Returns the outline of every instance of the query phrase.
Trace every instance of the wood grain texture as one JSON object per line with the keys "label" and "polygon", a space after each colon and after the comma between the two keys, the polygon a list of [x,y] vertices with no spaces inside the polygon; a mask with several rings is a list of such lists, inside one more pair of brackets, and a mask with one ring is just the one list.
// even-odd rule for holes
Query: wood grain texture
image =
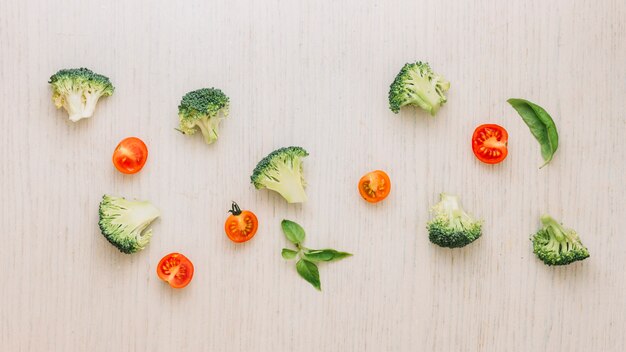
{"label": "wood grain texture", "polygon": [[[237,1],[74,1],[1,0],[0,5],[0,149],[0,222],[3,283],[0,287],[0,351],[624,351],[626,347],[626,210],[626,69],[626,4],[623,0],[495,1]],[[163,211],[148,249],[135,255],[122,255],[98,233],[97,205],[104,192],[150,200]],[[435,118],[409,109],[396,116],[387,109],[388,85],[405,61],[425,60],[452,82],[448,103]],[[117,88],[114,96],[102,100],[93,119],[73,124],[51,104],[48,77],[61,68],[82,66],[108,75]],[[275,194],[254,190],[247,179],[257,161],[276,147],[299,144],[311,153],[305,162],[309,202],[290,206]],[[177,105],[184,92],[207,86],[221,87],[232,99],[231,118],[223,122],[219,142],[210,146],[175,132]],[[485,235],[473,245],[452,252],[429,244],[425,228],[429,209],[441,191],[459,194],[468,211],[485,219]],[[589,260],[563,268],[547,268],[532,255],[528,238],[539,226],[538,216],[545,211],[578,230],[592,255]],[[281,259],[280,250],[286,244],[278,223],[286,217],[304,225],[310,247],[331,247],[355,253],[354,258],[320,267],[323,292],[319,293],[297,276],[294,265]],[[542,171],[539,147],[506,98],[522,97],[542,105],[556,119],[561,145],[552,163]],[[499,166],[483,166],[473,156],[468,142],[474,127],[483,122],[502,123],[510,133],[510,157]],[[151,152],[144,171],[130,178],[115,171],[109,158],[119,139],[132,135],[143,138]],[[162,255],[176,250],[184,253],[196,263],[195,279],[185,290],[174,291],[158,280],[154,268]],[[254,241],[234,246],[222,232],[231,199],[256,212],[262,224]],[[384,168],[393,179],[392,195],[375,207],[360,200],[355,184],[363,172]]]}

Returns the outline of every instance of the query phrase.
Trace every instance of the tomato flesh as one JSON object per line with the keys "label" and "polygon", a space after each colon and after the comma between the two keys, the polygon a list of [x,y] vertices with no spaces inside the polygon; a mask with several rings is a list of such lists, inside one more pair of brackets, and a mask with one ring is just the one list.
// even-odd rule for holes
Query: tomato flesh
{"label": "tomato flesh", "polygon": [[232,213],[227,219],[225,223],[225,231],[230,240],[237,243],[245,242],[253,238],[258,229],[258,220],[255,214],[250,211],[241,211],[238,205],[233,201],[232,209],[228,212]]}
{"label": "tomato flesh", "polygon": [[159,278],[167,283],[174,288],[182,288],[188,285],[192,278],[194,271],[194,267],[191,261],[183,255],[179,253],[170,253],[161,259],[157,267],[157,273]]}
{"label": "tomato flesh", "polygon": [[147,160],[148,152],[146,145],[141,139],[134,137],[128,137],[120,142],[115,149],[112,160],[114,165],[119,172],[126,174],[134,174],[140,171],[144,166]]}
{"label": "tomato flesh", "polygon": [[472,149],[474,154],[481,162],[489,164],[496,164],[501,162],[508,156],[508,132],[501,126],[494,124],[485,124],[477,127],[474,132],[472,138]]}
{"label": "tomato flesh", "polygon": [[391,187],[391,183],[388,175],[383,170],[375,170],[364,175],[359,181],[358,187],[360,195],[367,201],[371,203],[376,203],[385,199],[389,194]]}

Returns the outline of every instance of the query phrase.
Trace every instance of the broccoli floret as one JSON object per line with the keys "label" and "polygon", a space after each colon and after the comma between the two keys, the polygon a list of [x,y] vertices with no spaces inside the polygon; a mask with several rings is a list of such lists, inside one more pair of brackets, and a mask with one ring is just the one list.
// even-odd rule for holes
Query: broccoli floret
{"label": "broccoli floret", "polygon": [[461,207],[457,196],[442,193],[440,196],[440,202],[430,209],[434,217],[427,225],[427,229],[429,233],[429,238],[431,242],[442,247],[455,248],[464,247],[479,238],[482,234],[482,221],[476,220],[465,212]]}
{"label": "broccoli floret", "polygon": [[146,201],[130,201],[120,197],[104,195],[99,207],[99,226],[103,235],[108,241],[122,252],[128,254],[134,253],[145,248],[152,236],[152,230],[147,228],[153,220],[160,216],[160,211],[150,203]]}
{"label": "broccoli floret", "polygon": [[113,94],[114,88],[108,77],[96,73],[86,68],[80,68],[76,69],[64,69],[51,76],[49,82],[52,86],[53,92],[52,100],[57,108],[63,107],[67,112],[71,121],[75,122],[83,118],[90,118],[93,114],[98,100],[103,96],[109,96]]}
{"label": "broccoli floret", "polygon": [[277,192],[283,196],[289,203],[299,203],[304,202],[308,199],[304,189],[306,183],[303,175],[302,158],[308,156],[307,151],[300,147],[293,146],[291,147],[281,148],[274,151],[264,158],[258,163],[251,176],[251,181],[254,185],[256,189],[266,188]]}
{"label": "broccoli floret", "polygon": [[442,76],[437,74],[432,71],[428,63],[425,63],[419,62],[405,64],[396,77],[390,87],[389,96],[389,104],[392,112],[398,113],[403,106],[407,105],[418,106],[427,111],[434,116],[442,105],[447,101],[445,94],[450,87],[450,83]]}
{"label": "broccoli floret", "polygon": [[554,219],[548,215],[542,215],[541,220],[543,226],[531,239],[533,246],[533,252],[547,265],[566,265],[576,261],[584,260],[590,256],[588,250],[582,243],[576,231],[564,227]]}
{"label": "broccoli floret", "polygon": [[178,106],[179,114],[178,112],[180,122],[179,131],[187,135],[192,135],[199,129],[203,135],[206,143],[210,144],[214,142],[218,139],[218,128],[221,121],[228,116],[229,110],[229,98],[220,89],[212,88],[204,88],[187,93],[183,98]]}

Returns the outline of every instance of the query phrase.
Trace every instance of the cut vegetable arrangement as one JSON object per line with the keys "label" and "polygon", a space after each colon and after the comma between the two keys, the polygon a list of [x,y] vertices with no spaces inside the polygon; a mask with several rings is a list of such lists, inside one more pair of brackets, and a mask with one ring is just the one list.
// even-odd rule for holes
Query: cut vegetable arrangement
{"label": "cut vegetable arrangement", "polygon": [[[104,195],[99,205],[99,227],[105,239],[125,254],[137,253],[147,246],[152,236],[151,223],[160,216],[160,211],[148,201],[131,201],[121,197]],[[388,97],[390,110],[396,114],[405,106],[419,107],[434,116],[447,101],[446,94],[451,84],[442,76],[434,72],[427,62],[406,63],[390,85]],[[289,203],[307,202],[306,185],[303,169],[303,159],[309,155],[303,147],[292,146],[275,150],[258,162],[249,179],[256,189],[267,189],[277,192]],[[91,117],[100,98],[112,95],[114,88],[108,78],[85,68],[60,70],[50,78],[55,106],[66,110],[72,122]],[[179,131],[186,135],[192,135],[200,131],[208,145],[218,140],[220,122],[229,115],[230,98],[218,88],[203,88],[184,94],[178,107]],[[482,222],[465,212],[456,196],[442,193],[439,202],[431,208],[432,218],[426,225],[430,242],[442,247],[457,248],[466,246],[482,236]],[[588,258],[589,252],[574,230],[566,228],[548,215],[543,215],[541,219],[543,227],[532,237],[533,251],[546,265],[565,265]],[[285,260],[297,259],[296,268],[299,275],[317,289],[321,290],[318,263],[345,259],[353,254],[332,249],[311,249],[304,246],[305,232],[301,226],[291,220],[282,220],[281,227],[285,236],[296,248],[283,248],[281,254]],[[554,120],[543,108],[525,99],[509,99],[508,103],[516,110],[540,145],[544,166],[551,162],[558,148],[559,138]],[[483,163],[498,164],[508,157],[508,131],[498,124],[482,124],[475,129],[471,141],[473,154]],[[114,150],[112,161],[117,170],[125,174],[137,174],[145,165],[149,151],[142,139],[130,137],[121,141]],[[181,253],[169,253],[157,265],[157,276],[174,288],[184,288],[193,279],[194,269],[192,262]],[[260,222],[253,212],[242,209],[233,201],[230,213],[224,224],[224,230],[229,239],[236,243],[247,242],[255,236]],[[383,170],[375,170],[362,176],[358,183],[359,195],[369,203],[377,203],[387,198],[391,190],[391,180]]]}

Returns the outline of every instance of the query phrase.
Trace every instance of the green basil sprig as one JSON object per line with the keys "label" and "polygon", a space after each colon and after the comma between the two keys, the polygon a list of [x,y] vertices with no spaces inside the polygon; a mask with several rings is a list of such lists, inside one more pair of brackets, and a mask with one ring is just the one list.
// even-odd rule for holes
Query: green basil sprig
{"label": "green basil sprig", "polygon": [[351,256],[352,254],[331,249],[323,249],[317,250],[304,247],[302,244],[305,238],[305,230],[298,224],[289,220],[282,220],[281,225],[286,238],[295,245],[297,250],[283,248],[281,254],[284,259],[289,260],[298,258],[296,265],[296,269],[299,275],[318,290],[321,290],[321,285],[318,267],[316,263],[336,261]]}
{"label": "green basil sprig", "polygon": [[558,146],[558,135],[556,126],[550,115],[541,107],[529,101],[522,99],[509,99],[508,102],[518,113],[529,128],[531,132],[541,146],[541,153],[545,163],[539,168],[546,166],[553,158]]}

